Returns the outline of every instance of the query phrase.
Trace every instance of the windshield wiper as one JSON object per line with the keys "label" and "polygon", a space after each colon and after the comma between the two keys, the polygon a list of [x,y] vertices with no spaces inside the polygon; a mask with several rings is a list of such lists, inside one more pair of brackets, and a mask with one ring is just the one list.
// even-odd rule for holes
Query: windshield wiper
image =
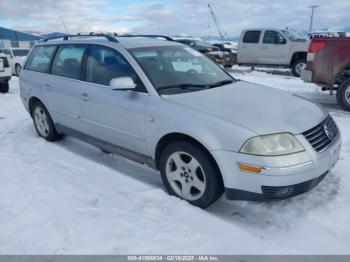
{"label": "windshield wiper", "polygon": [[198,84],[186,83],[188,84],[181,84],[173,85],[158,87],[157,90],[159,91],[171,89],[183,89],[183,90],[191,88],[208,88],[208,85],[204,85]]}
{"label": "windshield wiper", "polygon": [[229,80],[226,80],[220,81],[216,83],[209,85],[209,88],[212,88],[221,86],[233,83],[235,80],[231,80],[233,79]]}

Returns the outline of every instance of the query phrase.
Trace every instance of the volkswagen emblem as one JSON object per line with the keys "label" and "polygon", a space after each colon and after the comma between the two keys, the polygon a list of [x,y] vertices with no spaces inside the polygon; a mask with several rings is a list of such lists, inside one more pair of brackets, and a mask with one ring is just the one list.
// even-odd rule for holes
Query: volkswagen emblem
{"label": "volkswagen emblem", "polygon": [[333,140],[334,136],[333,132],[327,125],[326,123],[324,126],[324,130],[327,137],[331,140]]}

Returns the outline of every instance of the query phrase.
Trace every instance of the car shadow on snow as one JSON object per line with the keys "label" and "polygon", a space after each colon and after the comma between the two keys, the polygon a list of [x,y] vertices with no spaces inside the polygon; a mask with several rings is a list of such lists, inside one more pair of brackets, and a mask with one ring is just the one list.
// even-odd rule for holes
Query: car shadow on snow
{"label": "car shadow on snow", "polygon": [[161,179],[157,172],[145,165],[139,164],[118,155],[110,153],[106,153],[97,147],[96,147],[74,138],[65,136],[61,141],[57,142],[57,144],[67,150],[84,158],[88,160],[104,166],[116,171],[116,175],[125,175],[130,178],[136,179],[146,184],[156,187],[163,187],[162,184]]}
{"label": "car shadow on snow", "polygon": [[316,210],[320,209],[326,205],[330,204],[336,197],[340,189],[339,183],[340,179],[335,173],[330,172],[320,184],[310,191],[301,195],[285,200],[269,202],[232,201],[230,201],[223,197],[218,201],[208,208],[208,211],[214,215],[223,219],[238,224],[252,226],[258,229],[263,230],[289,228],[300,219],[304,218]]}

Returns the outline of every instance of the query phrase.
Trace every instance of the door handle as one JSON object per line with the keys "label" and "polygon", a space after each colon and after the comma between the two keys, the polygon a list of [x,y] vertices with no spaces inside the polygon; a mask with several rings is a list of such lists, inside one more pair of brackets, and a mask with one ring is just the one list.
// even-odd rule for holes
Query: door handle
{"label": "door handle", "polygon": [[87,93],[82,93],[81,96],[83,101],[85,101],[85,102],[89,100],[89,97]]}
{"label": "door handle", "polygon": [[268,47],[267,46],[263,46],[262,49],[268,49]]}

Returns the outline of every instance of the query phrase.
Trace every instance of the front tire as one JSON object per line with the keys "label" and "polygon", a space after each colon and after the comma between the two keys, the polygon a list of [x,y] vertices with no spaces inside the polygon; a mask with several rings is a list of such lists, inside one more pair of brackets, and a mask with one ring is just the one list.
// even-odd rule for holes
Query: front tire
{"label": "front tire", "polygon": [[306,61],[303,59],[299,59],[295,61],[292,66],[292,74],[296,77],[300,77],[301,73],[302,70],[306,68]]}
{"label": "front tire", "polygon": [[160,160],[160,169],[163,182],[170,195],[174,195],[189,202],[190,203],[201,208],[205,208],[217,200],[223,194],[223,182],[219,171],[212,159],[204,150],[192,143],[184,141],[177,141],[167,146],[162,152]]}
{"label": "front tire", "polygon": [[9,83],[8,81],[4,83],[0,83],[0,93],[8,93],[9,89]]}
{"label": "front tire", "polygon": [[54,141],[58,140],[62,138],[62,134],[59,134],[56,129],[52,119],[50,115],[45,107],[42,103],[38,102],[36,102],[33,106],[31,112],[31,113],[34,123],[35,128],[39,136],[42,137],[48,141]]}
{"label": "front tire", "polygon": [[350,78],[349,78],[343,82],[338,88],[336,96],[337,98],[338,104],[345,110],[350,111]]}

